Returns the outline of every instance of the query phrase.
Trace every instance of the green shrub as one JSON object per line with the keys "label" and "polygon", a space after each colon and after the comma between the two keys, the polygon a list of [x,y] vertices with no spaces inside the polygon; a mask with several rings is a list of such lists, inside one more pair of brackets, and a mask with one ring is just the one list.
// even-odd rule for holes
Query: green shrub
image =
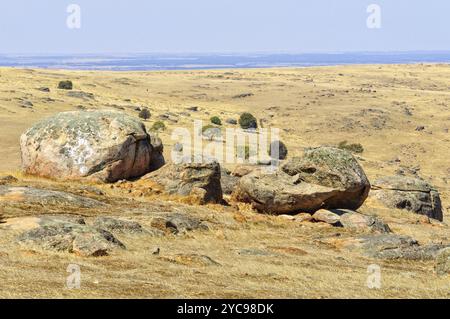
{"label": "green shrub", "polygon": [[246,113],[241,114],[239,121],[239,123],[242,129],[255,129],[258,127],[256,118],[250,113],[244,112]]}
{"label": "green shrub", "polygon": [[363,147],[360,143],[350,144],[349,145],[347,141],[343,141],[338,144],[338,148],[344,150],[346,150],[352,153],[357,153],[359,154],[364,152],[364,148]]}
{"label": "green shrub", "polygon": [[215,124],[220,126],[221,125],[222,125],[221,119],[217,116],[212,116],[210,120],[212,124]]}
{"label": "green shrub", "polygon": [[[270,144],[268,152],[269,156],[275,159],[275,160],[279,159],[282,160],[286,159],[288,152],[286,145],[281,141],[274,141]],[[279,154],[278,153],[278,158],[274,158],[272,155],[272,147],[276,148],[276,144],[278,144]]]}
{"label": "green shrub", "polygon": [[149,119],[151,116],[151,115],[150,111],[146,108],[145,108],[141,110],[138,115],[140,119],[141,118],[145,120]]}
{"label": "green shrub", "polygon": [[151,130],[154,131],[164,131],[166,128],[165,124],[163,124],[165,123],[161,121],[157,121],[152,125]]}
{"label": "green shrub", "polygon": [[68,81],[60,81],[58,85],[58,89],[72,90],[73,88],[73,83],[71,81],[67,80]]}

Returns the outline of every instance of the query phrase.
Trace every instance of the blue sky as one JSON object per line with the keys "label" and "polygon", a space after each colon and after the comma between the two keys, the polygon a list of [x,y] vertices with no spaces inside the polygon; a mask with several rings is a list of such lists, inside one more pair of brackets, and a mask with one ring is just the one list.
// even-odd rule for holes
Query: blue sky
{"label": "blue sky", "polygon": [[[0,0],[0,53],[50,54],[59,53],[136,53],[159,52],[314,52],[370,51],[450,50],[450,1],[446,0],[247,0],[69,0]],[[81,6],[81,29],[70,29],[66,26],[67,6],[73,3]],[[381,29],[369,29],[366,25],[368,5],[374,3],[381,6]]]}

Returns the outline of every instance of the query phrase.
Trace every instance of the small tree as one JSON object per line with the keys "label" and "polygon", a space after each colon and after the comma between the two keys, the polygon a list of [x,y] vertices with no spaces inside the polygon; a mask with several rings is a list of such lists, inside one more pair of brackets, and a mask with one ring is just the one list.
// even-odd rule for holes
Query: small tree
{"label": "small tree", "polygon": [[356,153],[359,154],[364,152],[364,148],[363,147],[360,143],[348,144],[348,142],[347,141],[343,141],[338,144],[338,148],[344,150],[346,150],[352,153]]}
{"label": "small tree", "polygon": [[[277,160],[282,160],[286,159],[288,152],[286,145],[281,141],[273,141],[269,147],[269,156],[274,159]],[[272,156],[272,148],[274,148],[276,150],[277,145],[278,147],[278,157],[277,159],[274,153]]]}
{"label": "small tree", "polygon": [[164,131],[166,128],[165,124],[163,124],[165,123],[161,121],[157,121],[152,125],[151,130],[154,131]]}
{"label": "small tree", "polygon": [[68,81],[60,81],[58,85],[58,89],[71,90],[73,89],[73,83],[71,81],[67,80]]}
{"label": "small tree", "polygon": [[246,113],[241,114],[239,121],[239,123],[242,129],[255,129],[258,127],[256,118],[250,113],[244,112]]}
{"label": "small tree", "polygon": [[146,108],[145,108],[140,111],[138,116],[140,117],[138,118],[141,118],[145,120],[149,119],[151,116],[151,115],[150,111]]}
{"label": "small tree", "polygon": [[212,124],[221,125],[222,125],[221,119],[217,116],[212,116],[210,120]]}

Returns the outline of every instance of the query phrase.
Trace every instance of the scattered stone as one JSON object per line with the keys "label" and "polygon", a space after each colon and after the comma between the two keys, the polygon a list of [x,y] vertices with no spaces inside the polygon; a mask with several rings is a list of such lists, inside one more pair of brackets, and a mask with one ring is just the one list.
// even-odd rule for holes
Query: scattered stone
{"label": "scattered stone", "polygon": [[65,179],[75,179],[86,178],[104,182],[114,182],[118,180],[139,177],[160,166],[163,161],[161,140],[147,133],[144,124],[135,118],[119,112],[111,111],[75,111],[58,114],[35,125],[21,136],[22,165],[25,173],[45,177]]}
{"label": "scattered stone", "polygon": [[344,212],[340,217],[340,222],[343,227],[359,230],[366,230],[383,233],[390,233],[391,231],[388,225],[386,224],[380,219],[374,216],[368,216],[355,212],[348,212]]}
{"label": "scattered stone", "polygon": [[370,187],[369,182],[364,172],[352,155],[346,151],[328,147],[320,147],[307,150],[303,158],[294,158],[283,165],[274,173],[259,171],[255,171],[242,177],[239,182],[233,195],[236,200],[248,203],[261,212],[280,214],[287,214],[299,211],[313,213],[322,208],[329,209],[338,208],[355,210],[361,206],[367,197]]}
{"label": "scattered stone", "polygon": [[19,105],[24,108],[33,108],[34,105],[33,104],[31,101],[23,100],[25,101],[21,101]]}
{"label": "scattered stone", "polygon": [[301,213],[294,216],[294,221],[300,223],[305,222],[309,222],[313,221],[313,218],[311,214],[307,213]]}
{"label": "scattered stone", "polygon": [[235,119],[230,118],[226,119],[226,123],[232,125],[237,125],[238,123],[239,122]]}
{"label": "scattered stone", "polygon": [[50,89],[47,87],[41,87],[36,90],[38,90],[42,92],[46,92],[46,93],[50,92]]}
{"label": "scattered stone", "polygon": [[425,126],[417,126],[415,130],[420,132],[421,131],[425,130]]}
{"label": "scattered stone", "polygon": [[91,256],[95,257],[108,255],[111,250],[119,248],[124,249],[126,247],[110,233],[104,230],[92,228],[88,226],[55,219],[47,219],[41,221],[39,228],[29,230],[21,234],[17,239],[20,243],[28,245],[35,245],[41,247],[42,249],[73,253],[84,257]]}
{"label": "scattered stone", "polygon": [[168,194],[177,194],[183,196],[193,196],[198,199],[202,203],[221,203],[223,195],[221,185],[221,172],[219,163],[212,161],[213,162],[191,163],[182,163],[178,164],[170,163],[164,166],[160,169],[144,176],[144,179],[151,180],[163,186]]}
{"label": "scattered stone", "polygon": [[433,187],[422,179],[403,176],[388,176],[376,180],[373,184],[370,196],[376,199],[384,205],[389,208],[403,209],[441,221],[443,221],[443,215],[440,197],[438,191]]}
{"label": "scattered stone", "polygon": [[132,221],[107,217],[97,217],[94,222],[93,226],[97,228],[104,229],[113,232],[139,233],[142,233],[144,230],[142,226],[139,223]]}
{"label": "scattered stone", "polygon": [[313,220],[314,220],[318,222],[324,222],[333,225],[338,226],[342,225],[340,223],[340,216],[330,211],[323,209],[321,209],[313,214],[312,216]]}
{"label": "scattered stone", "polygon": [[440,250],[437,254],[435,262],[435,269],[436,273],[440,276],[449,275],[450,273],[450,248],[447,248]]}
{"label": "scattered stone", "polygon": [[221,185],[223,193],[223,194],[230,195],[234,190],[236,186],[239,181],[239,177],[231,175],[230,171],[223,168],[221,170]]}
{"label": "scattered stone", "polygon": [[173,150],[175,152],[179,152],[179,153],[183,152],[183,144],[178,142],[175,145],[174,143]]}
{"label": "scattered stone", "polygon": [[92,199],[64,192],[33,188],[34,187],[18,187],[0,186],[0,202],[5,203],[15,203],[22,202],[30,204],[36,204],[48,206],[53,205],[61,205],[82,208],[92,208],[104,206],[102,202]]}
{"label": "scattered stone", "polygon": [[252,93],[241,93],[243,94],[239,94],[232,97],[234,99],[238,99],[254,96],[254,94]]}
{"label": "scattered stone", "polygon": [[189,231],[200,230],[209,230],[208,226],[204,222],[197,218],[180,213],[174,213],[163,217],[157,217],[153,218],[152,223],[152,227],[160,230],[166,232],[168,231],[175,234],[184,233]]}
{"label": "scattered stone", "polygon": [[421,246],[419,244],[416,240],[408,236],[393,234],[378,234],[374,235],[367,235],[359,237],[349,248],[360,248],[368,256],[373,258],[391,260],[401,259],[406,260],[434,260],[440,250],[446,247],[446,245],[438,244],[433,244]]}
{"label": "scattered stone", "polygon": [[186,110],[194,112],[197,112],[199,110],[198,106],[194,106],[186,108]]}
{"label": "scattered stone", "polygon": [[257,167],[258,166],[250,165],[237,165],[231,173],[232,176],[241,177],[242,177],[249,174],[254,171]]}
{"label": "scattered stone", "polygon": [[82,99],[86,101],[89,100],[94,99],[94,94],[80,91],[71,91],[66,94],[69,97],[77,98]]}

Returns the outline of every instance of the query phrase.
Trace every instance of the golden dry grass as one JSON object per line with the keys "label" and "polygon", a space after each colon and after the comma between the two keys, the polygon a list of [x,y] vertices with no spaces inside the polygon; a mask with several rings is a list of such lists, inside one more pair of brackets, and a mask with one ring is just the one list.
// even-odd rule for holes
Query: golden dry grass
{"label": "golden dry grass", "polygon": [[[437,187],[441,194],[447,220],[450,203],[450,132],[450,65],[391,65],[387,66],[360,66],[242,70],[153,72],[104,72],[0,69],[0,172],[11,172],[20,179],[17,185],[30,185],[80,194],[81,184],[56,181],[24,176],[20,172],[20,156],[18,142],[20,134],[38,120],[58,112],[78,109],[79,104],[89,108],[118,108],[136,116],[135,106],[148,106],[153,116],[146,124],[150,127],[158,115],[168,112],[181,113],[188,106],[199,106],[200,112],[190,112],[191,116],[180,114],[178,123],[165,121],[168,129],[160,134],[165,144],[166,157],[175,141],[170,140],[171,130],[177,126],[191,128],[193,119],[207,120],[214,115],[237,118],[242,111],[250,111],[263,120],[265,127],[279,127],[291,155],[299,154],[303,147],[325,144],[336,144],[344,140],[363,144],[365,151],[359,158],[370,179],[393,173],[401,167],[408,168],[420,167],[419,173]],[[106,192],[104,196],[88,193],[81,194],[108,203],[108,208],[77,210],[57,206],[45,207],[18,202],[13,205],[0,202],[0,214],[4,218],[64,213],[84,215],[89,223],[97,215],[120,216],[138,221],[148,228],[152,217],[165,212],[180,210],[207,220],[212,228],[209,232],[196,231],[186,235],[157,238],[144,235],[117,235],[129,249],[101,258],[83,258],[68,254],[36,250],[18,245],[14,240],[18,232],[0,229],[0,297],[127,298],[214,297],[275,298],[358,298],[450,298],[450,277],[438,277],[433,273],[433,262],[387,261],[374,260],[339,247],[337,239],[356,236],[350,231],[321,224],[289,222],[279,217],[258,215],[244,204],[227,207],[216,205],[192,206],[190,200],[161,194],[156,186],[138,181],[111,188],[107,185],[92,185]],[[449,236],[448,226],[439,223],[423,224],[417,217],[406,212],[385,209],[368,200],[361,212],[380,215],[396,233],[411,235],[422,243],[446,241]],[[81,290],[71,290],[64,287],[69,263],[81,265],[82,277]],[[74,90],[94,93],[95,100],[83,100],[66,96],[67,92],[55,89],[59,80],[73,80]],[[367,289],[367,267],[375,262],[382,268],[382,289]],[[221,266],[207,266],[181,258],[177,254],[207,255]],[[237,254],[241,249],[257,249],[274,253],[267,256]],[[34,105],[33,110],[19,107],[20,99],[30,100]],[[251,97],[237,99],[232,96],[248,92],[254,93]],[[51,93],[45,93],[35,89],[44,86],[50,87]],[[151,254],[157,246],[162,250],[159,256]],[[424,131],[414,130],[419,125],[426,126]]]}

